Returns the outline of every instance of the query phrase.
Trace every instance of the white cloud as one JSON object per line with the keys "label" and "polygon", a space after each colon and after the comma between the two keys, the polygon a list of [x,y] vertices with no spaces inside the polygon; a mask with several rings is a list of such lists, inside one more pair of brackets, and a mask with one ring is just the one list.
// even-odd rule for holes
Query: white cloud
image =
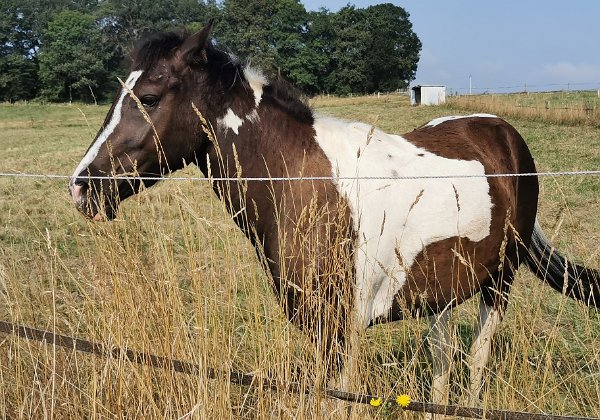
{"label": "white cloud", "polygon": [[575,63],[563,61],[558,63],[548,64],[543,67],[543,72],[546,77],[553,80],[554,82],[579,83],[595,83],[600,82],[600,65],[596,65],[587,63]]}
{"label": "white cloud", "polygon": [[476,64],[475,68],[477,72],[486,73],[495,73],[503,71],[505,69],[505,65],[504,60],[500,59],[494,59],[492,60],[485,60],[480,62]]}

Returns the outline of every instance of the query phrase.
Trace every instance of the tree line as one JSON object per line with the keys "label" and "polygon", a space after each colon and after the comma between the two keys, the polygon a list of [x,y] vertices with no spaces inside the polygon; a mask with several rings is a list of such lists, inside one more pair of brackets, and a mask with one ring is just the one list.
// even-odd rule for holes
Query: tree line
{"label": "tree line", "polygon": [[418,36],[413,32],[408,13],[401,7],[386,3],[362,9],[349,5],[334,13],[326,9],[307,11],[299,0],[132,0],[125,2],[118,0],[4,0],[0,10],[0,101],[14,101],[38,98],[49,101],[101,101],[110,99],[118,87],[118,77],[126,77],[129,60],[137,40],[152,32],[170,30],[192,32],[199,29],[211,18],[217,19],[214,36],[219,47],[228,50],[267,72],[283,76],[307,94],[329,93],[343,95],[354,93],[368,93],[406,88],[415,77],[421,46]]}

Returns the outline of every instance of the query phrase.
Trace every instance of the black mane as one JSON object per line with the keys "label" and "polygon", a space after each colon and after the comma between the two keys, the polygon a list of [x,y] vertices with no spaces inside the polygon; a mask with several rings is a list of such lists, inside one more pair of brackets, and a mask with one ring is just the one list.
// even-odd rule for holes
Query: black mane
{"label": "black mane", "polygon": [[313,124],[314,120],[313,112],[306,100],[301,91],[294,87],[291,83],[278,76],[274,81],[264,88],[263,99],[280,108],[286,111],[301,122]]}
{"label": "black mane", "polygon": [[[141,41],[136,47],[133,62],[133,68],[146,71],[155,66],[160,59],[170,59],[178,48],[182,46],[189,33],[162,32],[150,35]],[[312,110],[304,98],[302,93],[286,80],[279,76],[274,78],[264,89],[263,98],[268,102],[287,112],[292,116],[300,121],[312,124],[315,120]],[[234,56],[215,47],[210,43],[207,52],[208,64],[203,67],[209,74],[209,80],[215,82],[219,81],[227,90],[231,90],[240,76],[244,74],[242,62]]]}

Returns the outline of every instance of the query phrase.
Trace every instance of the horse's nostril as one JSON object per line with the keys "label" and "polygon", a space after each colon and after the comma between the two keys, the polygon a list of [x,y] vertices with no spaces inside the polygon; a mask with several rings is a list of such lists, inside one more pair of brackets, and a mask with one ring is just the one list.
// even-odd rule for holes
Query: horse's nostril
{"label": "horse's nostril", "polygon": [[89,188],[89,185],[85,182],[78,180],[76,180],[71,184],[70,189],[72,198],[75,203],[80,203],[83,199]]}

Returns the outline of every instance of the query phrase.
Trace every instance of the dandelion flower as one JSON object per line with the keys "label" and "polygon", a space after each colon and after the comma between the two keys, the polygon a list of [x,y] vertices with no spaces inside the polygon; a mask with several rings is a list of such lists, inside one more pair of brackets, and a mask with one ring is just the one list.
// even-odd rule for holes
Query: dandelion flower
{"label": "dandelion flower", "polygon": [[397,404],[404,408],[408,407],[411,401],[411,397],[408,395],[405,394],[397,396],[396,400]]}
{"label": "dandelion flower", "polygon": [[370,403],[371,406],[375,407],[379,407],[382,403],[382,399],[380,398],[371,398]]}

